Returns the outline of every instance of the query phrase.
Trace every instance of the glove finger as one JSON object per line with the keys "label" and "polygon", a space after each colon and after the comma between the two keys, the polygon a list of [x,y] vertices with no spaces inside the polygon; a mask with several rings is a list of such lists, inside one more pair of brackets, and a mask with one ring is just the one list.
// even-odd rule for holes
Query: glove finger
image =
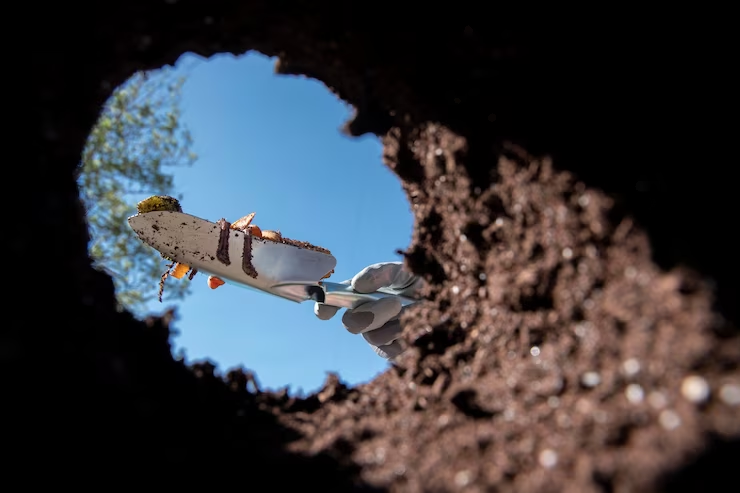
{"label": "glove finger", "polygon": [[382,346],[390,344],[400,337],[403,331],[399,319],[397,318],[390,321],[383,326],[377,329],[364,332],[362,335],[368,343],[374,346]]}
{"label": "glove finger", "polygon": [[376,301],[366,303],[353,310],[347,310],[342,317],[343,324],[347,330],[354,334],[363,333],[370,330],[378,329],[395,317],[401,312],[402,306],[399,299],[394,296],[390,296]]}
{"label": "glove finger", "polygon": [[341,308],[321,303],[315,303],[314,308],[314,312],[317,317],[322,320],[328,320],[332,318],[337,312]]}
{"label": "glove finger", "polygon": [[404,349],[398,340],[388,345],[378,346],[372,346],[374,351],[380,356],[385,359],[391,360],[395,358],[402,353]]}
{"label": "glove finger", "polygon": [[402,262],[388,262],[374,264],[367,267],[362,270],[352,278],[351,285],[354,290],[361,293],[370,293],[376,291],[382,287],[386,287],[394,289],[402,289],[406,287],[414,281],[416,277],[404,270]]}

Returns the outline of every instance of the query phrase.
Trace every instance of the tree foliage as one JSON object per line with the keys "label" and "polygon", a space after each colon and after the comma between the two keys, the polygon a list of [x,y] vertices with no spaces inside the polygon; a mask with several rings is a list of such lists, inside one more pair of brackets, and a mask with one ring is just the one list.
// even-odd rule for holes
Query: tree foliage
{"label": "tree foliage", "polygon": [[[165,268],[162,257],[154,250],[140,241],[128,226],[127,218],[136,213],[136,203],[146,196],[157,194],[176,196],[172,168],[192,165],[197,158],[192,151],[192,138],[187,128],[182,124],[180,102],[184,78],[173,76],[172,72],[164,69],[153,73],[137,73],[115,91],[107,102],[88,139],[83,153],[79,177],[80,188],[91,235],[90,253],[96,266],[110,273],[114,280],[119,305],[135,312],[141,310],[147,302],[156,297],[160,277]],[[189,292],[190,282],[168,283],[165,295],[168,300],[183,299]]]}

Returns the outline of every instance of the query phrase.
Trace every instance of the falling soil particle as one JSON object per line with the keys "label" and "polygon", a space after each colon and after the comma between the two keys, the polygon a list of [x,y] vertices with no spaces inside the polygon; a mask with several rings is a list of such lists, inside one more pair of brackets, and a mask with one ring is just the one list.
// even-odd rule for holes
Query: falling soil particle
{"label": "falling soil particle", "polygon": [[162,275],[160,279],[158,290],[158,300],[161,304],[165,285],[166,280],[169,276],[172,269],[175,265],[174,261],[166,265],[166,270]]}

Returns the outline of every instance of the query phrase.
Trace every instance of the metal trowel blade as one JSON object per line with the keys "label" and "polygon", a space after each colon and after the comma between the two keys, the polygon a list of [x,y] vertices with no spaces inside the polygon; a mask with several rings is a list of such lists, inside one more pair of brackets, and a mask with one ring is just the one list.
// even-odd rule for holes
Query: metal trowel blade
{"label": "metal trowel blade", "polygon": [[246,234],[241,231],[230,230],[228,245],[229,263],[225,264],[216,257],[222,227],[217,224],[185,213],[170,211],[157,211],[134,215],[128,219],[129,224],[141,240],[167,257],[196,269],[200,272],[219,277],[226,282],[252,288],[300,303],[306,300],[305,289],[295,290],[279,288],[287,283],[317,285],[320,279],[336,267],[336,258],[328,254],[259,238],[252,237],[251,242],[252,265],[257,274],[256,279],[247,274],[243,267],[244,246]]}

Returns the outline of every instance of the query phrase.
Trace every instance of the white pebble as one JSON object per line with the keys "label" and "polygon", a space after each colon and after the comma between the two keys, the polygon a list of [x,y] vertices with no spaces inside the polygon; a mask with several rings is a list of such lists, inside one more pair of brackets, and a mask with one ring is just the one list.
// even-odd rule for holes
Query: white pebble
{"label": "white pebble", "polygon": [[576,335],[577,336],[581,338],[585,337],[587,334],[589,330],[589,325],[591,325],[587,322],[583,322],[576,325],[574,331]]}
{"label": "white pebble", "polygon": [[622,366],[624,373],[628,376],[633,376],[639,373],[641,365],[639,361],[635,358],[629,358],[623,362]]}
{"label": "white pebble", "polygon": [[457,286],[453,286],[451,289],[453,294],[458,295],[460,291],[460,288]]}
{"label": "white pebble", "polygon": [[736,384],[727,383],[722,386],[719,393],[721,399],[724,403],[728,405],[735,406],[740,405],[740,385]]}
{"label": "white pebble", "polygon": [[480,273],[478,276],[480,281],[485,281],[487,277],[485,273]]}
{"label": "white pebble", "polygon": [[558,456],[556,452],[551,449],[545,449],[540,452],[539,457],[539,462],[541,466],[549,469],[556,465],[558,460]]}
{"label": "white pebble", "polygon": [[501,227],[499,226],[503,226],[504,222],[505,221],[501,218],[497,218],[495,222],[495,225]]}
{"label": "white pebble", "polygon": [[691,375],[684,379],[681,386],[681,393],[686,399],[694,403],[701,403],[707,400],[710,394],[710,389],[709,385],[705,379],[696,375]]}
{"label": "white pebble", "polygon": [[672,410],[666,409],[661,412],[659,416],[659,421],[662,427],[667,430],[671,430],[675,429],[680,426],[681,420],[678,414]]}
{"label": "white pebble", "polygon": [[588,194],[584,194],[579,197],[578,202],[581,207],[587,207],[590,201],[590,198]]}
{"label": "white pebble", "polygon": [[455,476],[454,480],[457,485],[462,487],[467,486],[470,482],[472,478],[472,474],[468,470],[459,471]]}
{"label": "white pebble", "polygon": [[560,403],[560,399],[556,396],[549,396],[547,402],[549,406],[549,407],[554,408],[552,409],[559,407]]}
{"label": "white pebble", "polygon": [[573,254],[573,252],[571,248],[565,247],[567,248],[563,249],[562,254],[565,259],[569,259],[572,258]]}
{"label": "white pebble", "polygon": [[584,386],[589,388],[597,386],[601,381],[600,375],[597,372],[591,371],[583,374],[581,378],[581,382]]}
{"label": "white pebble", "polygon": [[532,346],[530,350],[530,354],[534,357],[536,357],[540,355],[540,348],[537,346]]}
{"label": "white pebble", "polygon": [[633,383],[628,385],[625,390],[625,395],[628,401],[633,404],[637,404],[643,401],[644,397],[644,392],[641,386]]}

